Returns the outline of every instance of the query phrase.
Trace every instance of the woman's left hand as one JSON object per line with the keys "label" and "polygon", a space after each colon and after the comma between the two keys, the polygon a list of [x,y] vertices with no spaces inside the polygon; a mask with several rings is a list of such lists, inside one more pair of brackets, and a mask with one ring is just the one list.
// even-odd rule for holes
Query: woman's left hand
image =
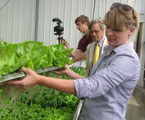
{"label": "woman's left hand", "polygon": [[68,73],[70,69],[68,65],[65,65],[63,69],[58,70],[54,71],[53,72],[59,75],[67,75],[67,73]]}

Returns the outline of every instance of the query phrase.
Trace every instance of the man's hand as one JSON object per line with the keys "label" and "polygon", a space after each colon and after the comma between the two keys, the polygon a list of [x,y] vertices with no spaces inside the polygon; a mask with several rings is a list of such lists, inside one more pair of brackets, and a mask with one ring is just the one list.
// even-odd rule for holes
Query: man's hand
{"label": "man's hand", "polygon": [[82,60],[85,59],[86,59],[86,51],[80,54],[81,55],[76,56],[73,58],[73,62],[77,62]]}
{"label": "man's hand", "polygon": [[66,40],[67,39],[62,38],[61,41],[61,43],[65,45],[67,49],[71,49],[71,48],[69,44]]}

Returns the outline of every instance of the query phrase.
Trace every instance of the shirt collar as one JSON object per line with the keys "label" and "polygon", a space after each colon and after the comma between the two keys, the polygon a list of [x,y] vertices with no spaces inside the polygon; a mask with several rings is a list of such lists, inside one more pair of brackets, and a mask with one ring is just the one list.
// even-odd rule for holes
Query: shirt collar
{"label": "shirt collar", "polygon": [[[99,42],[99,46],[102,46],[103,44],[104,39],[105,41],[105,36],[103,36],[103,37]],[[95,46],[97,44],[96,40],[95,42]]]}
{"label": "shirt collar", "polygon": [[111,47],[109,45],[104,48],[104,52],[107,52],[109,55],[109,53],[114,51],[115,53],[119,53],[125,50],[132,49],[133,49],[134,45],[134,43],[133,42],[129,42],[124,44],[123,44],[117,47],[113,50],[111,50]]}
{"label": "shirt collar", "polygon": [[130,49],[134,47],[134,46],[133,42],[130,42],[123,44],[114,49],[114,52],[118,53],[124,50]]}

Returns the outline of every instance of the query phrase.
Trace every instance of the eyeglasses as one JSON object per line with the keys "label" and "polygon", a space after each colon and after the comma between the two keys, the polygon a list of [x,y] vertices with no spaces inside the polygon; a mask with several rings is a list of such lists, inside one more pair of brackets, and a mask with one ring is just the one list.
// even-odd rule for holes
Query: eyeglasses
{"label": "eyeglasses", "polygon": [[128,12],[131,10],[133,10],[133,8],[131,6],[119,3],[113,3],[111,7],[110,8],[111,11],[113,8],[120,7],[124,10]]}
{"label": "eyeglasses", "polygon": [[90,30],[90,34],[93,34],[95,32],[97,35],[101,30],[102,29],[98,30]]}

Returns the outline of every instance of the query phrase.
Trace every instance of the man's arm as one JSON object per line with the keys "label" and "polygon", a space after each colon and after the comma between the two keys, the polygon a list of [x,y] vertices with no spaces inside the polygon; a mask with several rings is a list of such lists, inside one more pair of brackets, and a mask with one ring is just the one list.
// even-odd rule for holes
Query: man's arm
{"label": "man's arm", "polygon": [[[70,53],[73,58],[73,61],[76,62],[82,60],[86,58],[86,52],[83,52],[79,49],[75,49],[77,50],[73,51]],[[71,49],[70,45],[69,44],[66,40],[67,39],[62,38],[61,41],[61,43],[65,45],[67,49]]]}
{"label": "man's arm", "polygon": [[75,62],[80,61],[86,58],[86,51],[84,52],[79,55],[74,57],[73,60]]}
{"label": "man's arm", "polygon": [[[73,51],[70,53],[73,58],[80,55],[81,54],[81,50],[77,49],[74,51]],[[71,49],[70,45],[69,44],[66,40],[67,39],[62,38],[61,41],[62,45],[63,43],[67,49]]]}
{"label": "man's arm", "polygon": [[63,43],[64,45],[67,49],[71,49],[70,45],[69,44],[66,39],[62,38],[61,41],[62,45]]}

